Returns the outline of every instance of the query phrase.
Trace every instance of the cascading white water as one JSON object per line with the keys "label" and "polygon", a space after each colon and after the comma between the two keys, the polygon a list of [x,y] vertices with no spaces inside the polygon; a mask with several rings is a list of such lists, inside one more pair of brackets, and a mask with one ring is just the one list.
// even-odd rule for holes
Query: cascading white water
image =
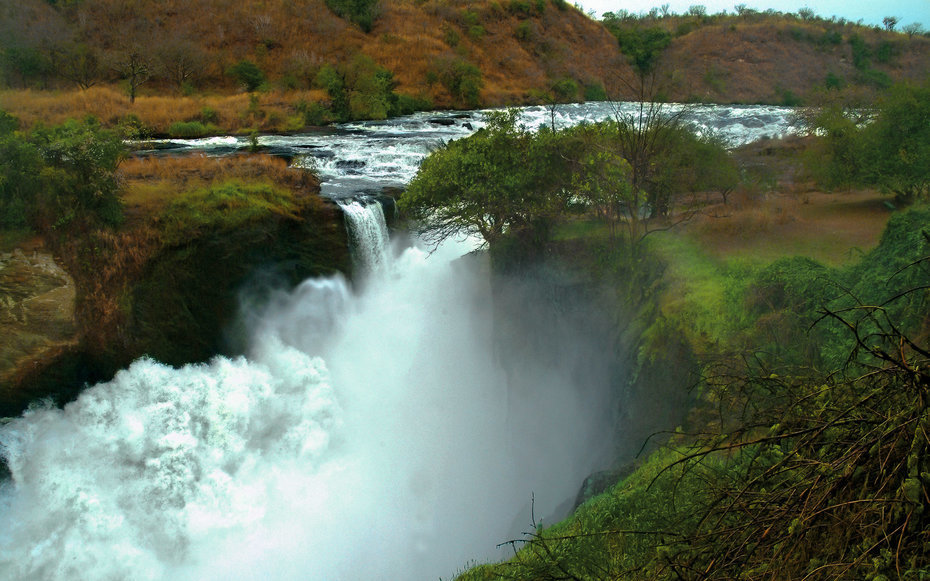
{"label": "cascading white water", "polygon": [[391,266],[391,276],[377,276],[360,291],[352,291],[342,278],[307,281],[292,292],[279,294],[257,317],[249,356],[174,369],[150,360],[140,360],[108,382],[91,388],[63,409],[35,409],[0,429],[0,445],[14,477],[0,489],[0,579],[266,580],[447,579],[471,561],[497,557],[495,545],[530,527],[529,502],[535,496],[535,515],[546,515],[574,494],[581,479],[596,465],[591,453],[610,430],[598,419],[607,406],[606,386],[578,385],[571,372],[552,361],[511,360],[506,374],[498,363],[502,346],[494,337],[489,283],[472,261],[453,261],[463,250],[445,247],[432,255],[412,247]]}
{"label": "cascading white water", "polygon": [[350,239],[350,244],[354,263],[369,272],[378,272],[386,269],[390,259],[389,233],[381,206],[377,201],[369,200],[349,199],[351,200],[337,200],[345,215]]}

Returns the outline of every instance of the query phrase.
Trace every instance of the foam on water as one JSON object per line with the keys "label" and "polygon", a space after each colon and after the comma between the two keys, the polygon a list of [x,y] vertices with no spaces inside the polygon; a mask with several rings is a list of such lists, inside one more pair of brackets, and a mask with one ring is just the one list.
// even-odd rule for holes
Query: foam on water
{"label": "foam on water", "polygon": [[[384,274],[360,291],[352,291],[342,278],[313,280],[274,298],[254,318],[254,341],[247,358],[226,359],[174,369],[149,360],[138,361],[109,382],[92,387],[63,409],[36,409],[0,428],[0,442],[14,478],[0,492],[0,578],[25,580],[106,579],[196,580],[224,579],[446,579],[471,560],[498,557],[495,545],[529,528],[528,502],[535,493],[537,515],[546,515],[575,493],[580,480],[597,464],[588,452],[606,439],[607,426],[593,420],[608,404],[574,384],[569,372],[543,362],[524,361],[504,373],[494,348],[492,304],[488,282],[464,263],[450,260],[462,252],[442,249],[434,255],[410,248]],[[529,393],[518,406],[508,405],[509,393]]]}
{"label": "foam on water", "polygon": [[[385,188],[402,187],[414,176],[422,159],[443,142],[467,136],[485,125],[483,115],[486,111],[450,112],[424,112],[382,121],[356,122],[338,125],[327,131],[286,136],[268,135],[258,137],[258,144],[271,150],[294,157],[294,165],[301,167],[313,167],[320,172],[322,195],[337,198],[378,191]],[[788,107],[666,104],[662,109],[669,113],[682,112],[684,119],[700,130],[720,136],[729,147],[736,147],[762,138],[784,136],[797,131],[794,109]],[[554,114],[556,128],[564,128],[583,122],[594,122],[635,113],[638,103],[591,102],[556,105]],[[158,143],[188,151],[227,152],[250,147],[246,138],[220,137],[219,138],[162,140]],[[552,112],[546,106],[521,108],[521,122],[533,129],[552,123]],[[345,162],[365,162],[361,168],[355,163]]]}

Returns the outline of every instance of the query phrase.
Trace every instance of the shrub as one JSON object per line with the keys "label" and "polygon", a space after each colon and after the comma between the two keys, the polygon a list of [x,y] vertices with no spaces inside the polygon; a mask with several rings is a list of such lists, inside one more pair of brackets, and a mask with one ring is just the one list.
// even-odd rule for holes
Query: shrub
{"label": "shrub", "polygon": [[517,40],[527,43],[532,42],[536,37],[536,32],[532,22],[528,20],[522,20],[516,27],[514,31],[514,35]]}
{"label": "shrub", "polygon": [[552,95],[555,101],[560,102],[567,102],[574,101],[577,97],[579,89],[577,82],[569,78],[564,78],[556,81],[552,84],[551,89]]}
{"label": "shrub", "polygon": [[265,75],[255,62],[245,59],[240,61],[228,69],[227,74],[233,77],[241,83],[249,92],[253,92],[260,88],[266,81]]}
{"label": "shrub", "polygon": [[314,126],[319,126],[327,124],[333,121],[333,116],[332,111],[320,103],[314,102],[309,103],[302,101],[297,104],[296,108],[297,112],[301,114],[305,125]]}
{"label": "shrub", "polygon": [[585,85],[584,90],[584,97],[585,101],[604,101],[608,100],[608,96],[604,87],[600,82],[596,82]]}
{"label": "shrub", "polygon": [[195,138],[204,136],[216,130],[216,127],[206,125],[200,121],[181,121],[172,123],[169,127],[168,132],[170,136],[181,138]]}
{"label": "shrub", "polygon": [[397,94],[396,113],[402,115],[406,115],[411,114],[417,111],[429,110],[432,109],[432,103],[428,98],[411,96],[404,94]]}
{"label": "shrub", "polygon": [[531,12],[531,6],[528,1],[522,0],[511,0],[507,6],[508,11],[512,14],[524,16],[529,16]]}
{"label": "shrub", "polygon": [[31,139],[42,156],[45,166],[41,174],[43,185],[42,199],[38,201],[37,213],[41,228],[65,226],[75,219],[97,221],[110,226],[118,225],[122,220],[121,202],[119,196],[119,185],[115,172],[124,154],[124,146],[121,138],[116,132],[103,129],[96,120],[91,118],[83,121],[70,120],[59,126],[48,128],[40,127],[33,132]]}
{"label": "shrub", "polygon": [[379,0],[326,0],[327,6],[336,14],[340,17],[356,24],[366,33],[370,32],[376,19],[379,14]]}
{"label": "shrub", "polygon": [[473,107],[478,105],[480,101],[480,91],[483,85],[482,72],[476,65],[457,57],[451,58],[440,58],[435,61],[433,67],[433,73],[435,77],[449,92],[457,104]]}
{"label": "shrub", "polygon": [[828,90],[838,90],[842,89],[845,85],[845,81],[840,77],[831,71],[827,73],[825,80],[825,85]]}

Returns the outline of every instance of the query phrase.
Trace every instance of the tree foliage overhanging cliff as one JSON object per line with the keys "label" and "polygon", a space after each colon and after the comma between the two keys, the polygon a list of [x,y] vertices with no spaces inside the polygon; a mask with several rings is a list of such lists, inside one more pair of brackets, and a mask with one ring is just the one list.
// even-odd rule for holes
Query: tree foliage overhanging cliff
{"label": "tree foliage overhanging cliff", "polygon": [[[720,144],[710,137],[700,137],[677,119],[662,124],[661,129],[619,116],[616,120],[559,130],[543,127],[535,133],[518,124],[517,111],[490,113],[487,126],[470,137],[447,143],[427,157],[400,200],[399,208],[416,223],[419,233],[434,244],[454,235],[479,235],[492,249],[506,239],[532,245],[544,242],[552,226],[570,215],[591,212],[606,224],[613,236],[625,224],[631,244],[636,244],[650,229],[646,219],[652,213],[663,219],[679,195],[706,190],[729,191],[739,179],[735,164]],[[650,147],[633,149],[629,144],[650,143]]]}

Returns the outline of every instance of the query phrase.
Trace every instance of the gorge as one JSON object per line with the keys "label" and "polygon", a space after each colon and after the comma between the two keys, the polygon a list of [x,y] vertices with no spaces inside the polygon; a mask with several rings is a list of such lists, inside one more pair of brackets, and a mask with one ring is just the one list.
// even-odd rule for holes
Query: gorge
{"label": "gorge", "polygon": [[[391,247],[380,205],[341,195],[340,203],[354,234],[356,263],[368,268],[351,285],[339,276],[309,279],[292,290],[278,290],[240,316],[250,338],[242,356],[176,367],[141,358],[111,380],[88,389],[62,410],[39,406],[0,427],[0,439],[13,478],[1,486],[0,570],[22,579],[88,578],[189,579],[258,578],[422,578],[452,575],[467,563],[505,556],[495,546],[570,510],[581,482],[621,449],[639,448],[644,433],[634,441],[618,439],[619,409],[633,407],[617,358],[612,313],[599,304],[595,287],[556,264],[545,264],[495,289],[480,256],[460,257],[475,247],[469,240],[430,253],[398,232],[399,248]],[[389,187],[411,172],[430,141],[415,144],[421,153],[404,157],[396,152],[405,146],[368,140],[383,150],[380,157],[354,151],[355,166],[331,157],[331,175],[322,170],[324,193],[367,180],[358,170],[385,167],[385,160],[412,159],[412,164],[385,170],[399,176],[378,182]],[[738,121],[729,113],[721,116],[743,131],[783,132],[783,125]],[[411,132],[403,123],[369,125],[363,131],[390,134]],[[428,131],[446,127],[419,118],[413,120]],[[548,111],[535,108],[536,119],[545,124]]]}

